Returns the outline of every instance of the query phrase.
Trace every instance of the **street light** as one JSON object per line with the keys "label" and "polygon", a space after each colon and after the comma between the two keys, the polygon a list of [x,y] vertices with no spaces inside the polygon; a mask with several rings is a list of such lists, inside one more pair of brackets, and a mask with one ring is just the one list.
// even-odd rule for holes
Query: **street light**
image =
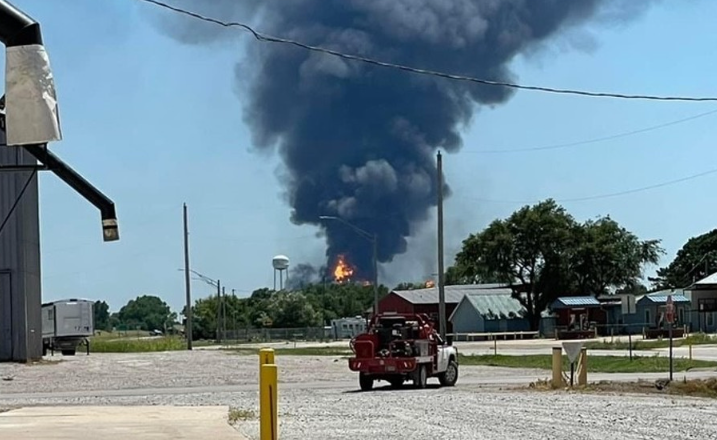
{"label": "street light", "polygon": [[373,282],[374,298],[374,316],[378,314],[379,308],[378,285],[377,253],[377,235],[374,233],[372,234],[339,217],[333,216],[320,216],[319,219],[324,220],[331,220],[340,222],[354,230],[359,235],[368,240],[372,243],[373,251],[373,272],[374,278]]}

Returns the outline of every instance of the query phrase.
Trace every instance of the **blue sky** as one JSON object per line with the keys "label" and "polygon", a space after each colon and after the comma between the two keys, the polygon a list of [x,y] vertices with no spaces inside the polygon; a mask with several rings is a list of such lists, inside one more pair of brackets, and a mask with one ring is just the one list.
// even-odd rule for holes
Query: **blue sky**
{"label": "blue sky", "polygon": [[[189,204],[192,267],[243,295],[272,283],[271,257],[284,253],[294,262],[323,262],[324,242],[314,237],[315,228],[292,226],[276,175],[279,159],[252,153],[249,132],[242,122],[242,97],[234,91],[234,72],[244,44],[259,44],[240,32],[235,39],[204,46],[183,45],[157,31],[154,7],[131,0],[15,0],[15,4],[41,22],[57,83],[64,139],[50,147],[117,203],[122,241],[103,244],[98,211],[49,173],[41,176],[41,198],[44,300],[75,297],[107,300],[114,311],[141,293],[159,295],[177,310],[183,303],[182,202]],[[503,106],[481,109],[465,134],[463,151],[444,157],[445,173],[455,193],[445,204],[447,265],[467,234],[478,231],[494,218],[506,216],[526,202],[548,198],[571,199],[630,190],[703,172],[715,167],[717,152],[713,145],[716,114],[659,130],[609,141],[556,150],[502,154],[480,154],[478,150],[535,147],[590,139],[648,127],[717,109],[716,103],[690,103],[627,101],[520,92]],[[512,67],[523,84],[633,93],[716,96],[717,36],[713,30],[717,2],[698,1],[658,2],[647,14],[623,26],[592,26],[585,28],[596,44],[585,44],[586,33],[568,35],[551,42],[541,53],[517,59]],[[714,229],[717,207],[711,201],[716,175],[620,197],[563,203],[580,220],[608,214],[644,239],[660,238],[667,251],[666,264],[689,237]],[[430,222],[417,232],[408,252],[382,268],[381,277],[386,283],[421,279],[435,272],[434,224]],[[211,294],[211,288],[195,280],[192,287],[195,298]]]}

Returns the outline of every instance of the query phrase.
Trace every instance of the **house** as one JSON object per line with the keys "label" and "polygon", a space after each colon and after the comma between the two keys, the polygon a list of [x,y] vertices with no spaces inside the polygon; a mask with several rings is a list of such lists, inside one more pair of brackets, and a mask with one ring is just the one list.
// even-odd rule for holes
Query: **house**
{"label": "house", "polygon": [[[438,286],[429,288],[410,290],[395,290],[391,292],[379,301],[379,312],[416,313],[424,313],[437,318],[439,311],[439,299]],[[504,285],[498,284],[480,284],[476,285],[452,285],[444,287],[447,327],[447,333],[453,333],[451,322],[448,320],[459,303],[467,293],[484,290],[492,290],[499,289],[506,290]]]}
{"label": "house", "polygon": [[691,306],[690,311],[691,331],[698,331],[708,333],[713,333],[717,331],[717,300],[717,273],[713,273],[707,277],[694,283],[685,290],[685,295],[690,301]]}

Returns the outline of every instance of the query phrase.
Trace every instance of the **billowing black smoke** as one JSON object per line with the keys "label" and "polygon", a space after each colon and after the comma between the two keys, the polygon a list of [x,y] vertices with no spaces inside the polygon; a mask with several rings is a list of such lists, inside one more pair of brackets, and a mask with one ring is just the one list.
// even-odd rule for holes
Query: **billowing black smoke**
{"label": "billowing black smoke", "polygon": [[[406,251],[406,239],[418,223],[425,221],[436,201],[435,151],[440,148],[450,152],[461,148],[460,128],[469,123],[477,104],[495,104],[507,101],[513,92],[507,89],[417,75],[350,61],[281,44],[252,42],[249,48],[249,62],[243,61],[236,70],[241,83],[250,76],[244,117],[253,132],[255,146],[262,149],[278,148],[286,167],[283,179],[293,211],[291,217],[295,224],[320,224],[326,229],[328,266],[342,253],[358,268],[359,278],[371,279],[371,242],[341,222],[319,220],[319,216],[338,216],[366,231],[378,234],[378,256],[383,263]],[[248,19],[250,13],[259,12],[258,28],[261,32],[345,52],[411,66],[500,81],[513,79],[508,64],[518,54],[532,50],[559,31],[598,15],[603,6],[616,6],[611,1],[587,0],[299,0],[226,1],[206,0],[179,4],[224,9],[222,19]],[[609,13],[632,11],[634,0],[628,0]],[[241,3],[243,10],[231,16],[226,8]],[[193,33],[184,31],[179,34],[185,42]]]}

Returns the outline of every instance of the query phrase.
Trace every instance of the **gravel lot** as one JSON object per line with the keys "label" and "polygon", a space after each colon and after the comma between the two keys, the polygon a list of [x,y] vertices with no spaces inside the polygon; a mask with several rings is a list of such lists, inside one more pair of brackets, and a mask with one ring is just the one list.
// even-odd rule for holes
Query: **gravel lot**
{"label": "gravel lot", "polygon": [[[357,393],[356,377],[339,357],[332,358],[280,356],[280,418],[282,439],[383,439],[431,439],[435,438],[513,440],[522,436],[526,439],[652,439],[669,437],[674,440],[717,438],[717,404],[711,400],[645,396],[591,395],[521,391],[479,386],[480,379],[491,376],[498,380],[524,377],[545,378],[548,372],[480,367],[462,367],[459,383],[455,388],[393,391],[379,389],[370,393]],[[28,366],[0,364],[0,377],[13,379],[0,382],[0,407],[37,405],[224,405],[247,410],[257,410],[257,356],[240,356],[218,351],[142,354],[97,354],[67,358],[58,364]],[[258,439],[258,424],[255,419],[240,422],[237,428],[250,438]]]}

